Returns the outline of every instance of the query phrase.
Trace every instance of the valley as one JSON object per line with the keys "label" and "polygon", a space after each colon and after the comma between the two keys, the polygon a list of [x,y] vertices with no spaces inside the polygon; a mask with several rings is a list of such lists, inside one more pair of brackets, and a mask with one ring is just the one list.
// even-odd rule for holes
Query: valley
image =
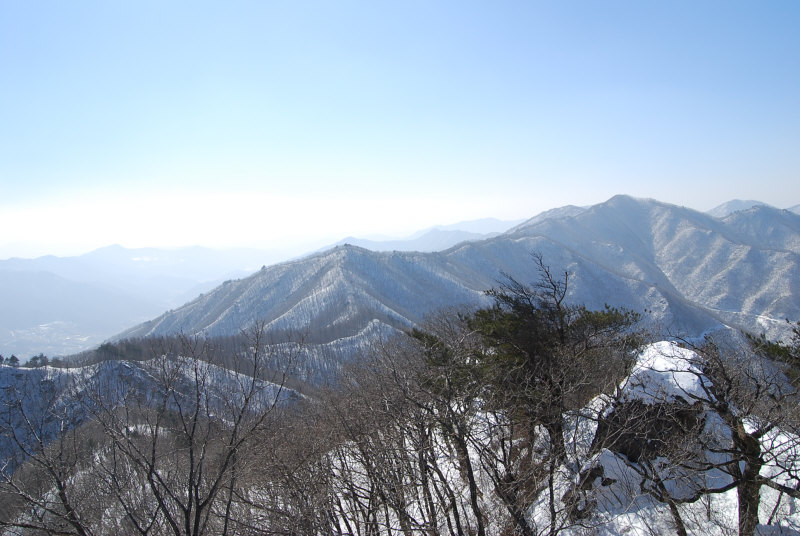
{"label": "valley", "polygon": [[800,327],[785,320],[800,318],[800,215],[757,205],[717,217],[653,200],[617,196],[599,205],[551,210],[499,234],[457,243],[440,251],[373,251],[349,243],[269,266],[211,288],[185,304],[121,332],[96,348],[49,362],[45,357],[28,366],[0,364],[0,535],[37,531],[80,534],[143,533],[205,534],[395,534],[585,534],[653,533],[754,535],[770,528],[800,531],[797,454],[800,450],[800,400],[796,384]]}

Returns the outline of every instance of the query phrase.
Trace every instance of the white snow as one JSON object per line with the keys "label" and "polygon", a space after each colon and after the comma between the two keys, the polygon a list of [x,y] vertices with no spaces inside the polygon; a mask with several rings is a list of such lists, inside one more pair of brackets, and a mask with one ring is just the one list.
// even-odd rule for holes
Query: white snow
{"label": "white snow", "polygon": [[639,355],[635,366],[631,374],[621,387],[624,391],[624,399],[630,400],[637,399],[647,403],[660,402],[670,402],[681,399],[687,401],[704,396],[703,384],[709,384],[696,365],[696,356],[694,352],[670,342],[663,341],[648,346]]}

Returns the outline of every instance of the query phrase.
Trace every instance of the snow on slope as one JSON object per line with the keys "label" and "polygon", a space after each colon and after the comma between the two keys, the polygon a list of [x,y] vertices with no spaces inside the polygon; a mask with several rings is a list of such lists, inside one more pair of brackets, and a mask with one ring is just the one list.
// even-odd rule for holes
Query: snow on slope
{"label": "snow on slope", "polygon": [[579,207],[572,205],[568,205],[556,208],[545,211],[521,223],[509,230],[510,233],[536,224],[549,219],[560,219],[575,216],[585,211],[586,207]]}
{"label": "snow on slope", "polygon": [[[55,437],[62,423],[69,428],[79,425],[89,417],[84,402],[100,395],[111,407],[122,403],[124,398],[132,393],[147,394],[143,399],[158,401],[158,393],[163,393],[165,382],[159,377],[166,372],[161,359],[151,359],[146,361],[106,361],[93,365],[63,369],[54,367],[22,368],[0,365],[0,408],[10,408],[20,404],[28,418],[44,436]],[[198,361],[198,372],[204,383],[204,390],[208,397],[209,406],[219,415],[224,417],[226,408],[250,378],[210,363]],[[285,402],[300,395],[292,390],[267,381],[256,380],[257,388],[253,407],[263,407],[278,399]],[[195,381],[194,368],[177,362],[180,375],[171,379],[170,390],[174,392],[192,393]],[[0,433],[0,468],[17,451],[11,444],[8,436]],[[24,426],[17,437],[26,437]],[[0,420],[0,428],[10,423]],[[3,418],[10,418],[10,410]]]}
{"label": "snow on slope", "polygon": [[121,336],[152,335],[182,331],[221,335],[235,333],[259,319],[265,320],[271,328],[303,331],[310,327],[314,342],[327,342],[339,337],[354,335],[374,319],[398,328],[408,328],[432,310],[460,303],[474,303],[479,299],[484,286],[473,287],[466,281],[449,276],[446,258],[432,254],[392,252],[380,254],[352,246],[343,246],[312,257],[271,267],[243,280],[230,281],[182,308],[132,330]]}
{"label": "snow on slope", "polygon": [[724,203],[706,212],[706,214],[716,218],[724,218],[737,211],[746,210],[756,206],[767,206],[766,204],[759,201],[751,200],[743,200],[735,199]]}
{"label": "snow on slope", "polygon": [[[780,335],[784,318],[800,318],[800,297],[797,286],[800,281],[800,218],[786,211],[763,207],[740,213],[723,222],[692,210],[654,201],[618,196],[570,219],[568,223],[550,219],[526,231],[559,244],[573,258],[577,257],[606,271],[612,280],[616,276],[626,281],[629,288],[647,286],[654,290],[654,308],[648,306],[647,300],[636,299],[626,302],[638,310],[651,309],[666,322],[674,322],[674,326],[696,332],[704,323],[702,317],[752,331],[766,330],[772,336]],[[559,262],[550,260],[551,265],[559,266]],[[765,316],[770,325],[763,326]],[[576,297],[584,298],[579,291]]]}
{"label": "snow on slope", "polygon": [[419,236],[410,239],[392,240],[373,240],[350,237],[340,241],[335,245],[352,245],[375,251],[420,251],[427,252],[443,250],[465,241],[484,239],[492,235],[456,230],[432,229]]}
{"label": "snow on slope", "polygon": [[528,285],[538,279],[530,254],[536,250],[555,271],[568,270],[571,274],[570,301],[597,309],[607,303],[647,312],[647,318],[659,332],[698,336],[723,324],[777,338],[785,334],[785,318],[800,319],[800,215],[763,206],[737,212],[722,220],[686,208],[650,200],[619,196],[589,208],[565,207],[533,219],[495,238],[463,243],[442,252],[374,252],[352,246],[342,246],[306,258],[265,268],[245,279],[228,282],[180,308],[123,333],[119,337],[156,335],[182,332],[215,335],[234,334],[262,319],[271,327],[306,332],[308,342],[325,343],[344,337],[353,337],[374,320],[396,329],[405,329],[423,320],[426,315],[445,307],[489,304],[484,291],[500,284],[505,273]]}
{"label": "snow on slope", "polygon": [[673,402],[677,400],[684,400],[703,396],[702,386],[700,380],[702,375],[695,361],[695,354],[690,350],[678,346],[669,342],[658,342],[647,347],[640,355],[631,373],[623,385],[622,401],[638,400],[651,404],[655,401]]}
{"label": "snow on slope", "polygon": [[[598,535],[633,535],[676,534],[675,522],[667,505],[642,492],[641,460],[631,460],[623,453],[604,448],[587,459],[581,455],[590,451],[589,438],[595,440],[596,422],[614,411],[617,406],[638,401],[646,405],[678,403],[689,409],[696,400],[708,399],[702,384],[711,381],[703,375],[695,353],[670,342],[660,342],[648,346],[639,355],[633,371],[621,384],[619,392],[610,406],[599,399],[589,405],[583,414],[592,415],[591,407],[599,413],[588,421],[588,433],[577,434],[567,443],[574,446],[573,459],[582,465],[578,473],[598,475],[583,485],[584,491],[589,490],[583,505],[590,505],[580,527],[571,527],[563,534],[580,535],[589,527]],[[715,535],[736,534],[738,513],[737,490],[733,488],[727,492],[707,495],[700,500],[677,505],[689,535]],[[781,494],[764,485],[761,490],[759,534],[800,534],[800,501]],[[782,484],[793,487],[800,483],[791,477],[775,477],[783,470],[796,475],[800,467],[799,438],[776,430],[761,439],[765,463],[761,475],[779,479]],[[694,489],[683,487],[684,478],[669,459],[659,456],[651,462],[653,467],[662,467],[661,479],[673,497],[690,497]],[[705,434],[719,434],[719,445],[724,450],[727,445],[726,438],[730,433],[718,415],[707,407],[702,416]],[[730,482],[730,477],[712,469],[699,476],[705,486],[722,486]],[[533,518],[548,519],[543,504],[537,504],[531,513]],[[565,493],[574,488],[579,482],[561,480],[559,491]],[[721,461],[719,453],[706,452],[707,459]],[[562,468],[561,475],[575,474],[567,468]],[[679,437],[668,437],[668,441],[679,442]],[[765,524],[772,519],[773,525]]]}

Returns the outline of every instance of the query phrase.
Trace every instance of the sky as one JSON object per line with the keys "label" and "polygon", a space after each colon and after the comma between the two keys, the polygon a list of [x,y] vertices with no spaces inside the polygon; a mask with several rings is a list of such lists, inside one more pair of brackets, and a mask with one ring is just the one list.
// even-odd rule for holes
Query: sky
{"label": "sky", "polygon": [[349,236],[404,236],[429,226],[481,218],[522,219],[562,205],[593,205],[621,193],[707,210],[731,199],[756,199],[784,209],[800,203],[800,6],[798,1],[430,1],[168,1],[0,1],[0,256],[74,255],[107,245],[171,247],[187,246],[284,248],[301,244],[320,244]]}

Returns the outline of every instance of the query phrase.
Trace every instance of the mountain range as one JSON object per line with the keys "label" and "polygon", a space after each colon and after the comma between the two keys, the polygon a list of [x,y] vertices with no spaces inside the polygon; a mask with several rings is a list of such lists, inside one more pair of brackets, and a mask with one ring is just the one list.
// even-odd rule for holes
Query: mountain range
{"label": "mountain range", "polygon": [[485,291],[501,284],[507,276],[529,285],[539,278],[530,254],[539,253],[555,273],[569,272],[569,301],[590,307],[620,306],[643,312],[651,328],[663,335],[695,337],[724,326],[779,338],[786,333],[786,319],[800,319],[800,215],[761,204],[718,218],[687,208],[648,199],[617,196],[592,207],[566,207],[541,214],[495,237],[461,243],[439,252],[378,252],[347,244],[297,260],[266,267],[248,277],[228,281],[183,306],[126,331],[116,338],[142,337],[180,333],[199,333],[209,336],[229,335],[263,320],[271,329],[301,331],[306,342],[321,348],[336,344],[343,359],[342,340],[354,348],[363,346],[365,337],[413,327],[435,311],[450,307],[489,305]]}
{"label": "mountain range", "polygon": [[243,249],[221,252],[206,248],[183,248],[171,250],[151,248],[130,249],[119,246],[108,246],[80,256],[68,257],[45,256],[33,259],[12,258],[0,261],[0,300],[4,304],[0,314],[0,355],[16,354],[23,359],[40,352],[50,355],[64,355],[95,346],[113,334],[188,301],[201,292],[213,288],[226,278],[245,276],[263,264],[265,252]]}
{"label": "mountain range", "polygon": [[[735,199],[724,203],[706,212],[708,214],[717,218],[723,218],[728,216],[734,212],[745,210],[758,206],[772,206],[755,200],[743,200]],[[800,214],[800,205],[795,205],[786,209],[797,214]]]}
{"label": "mountain range", "polygon": [[537,250],[554,269],[571,271],[571,300],[597,308],[607,302],[643,311],[665,331],[695,336],[722,324],[777,336],[784,332],[784,318],[800,318],[797,295],[798,217],[794,209],[780,210],[758,202],[733,200],[705,213],[652,200],[620,196],[591,207],[566,206],[546,211],[524,222],[481,220],[427,229],[402,240],[344,239],[339,245],[313,254],[269,266],[270,252],[240,249],[221,252],[204,248],[163,249],[108,247],[78,257],[1,260],[0,265],[0,353],[64,355],[94,346],[116,333],[116,338],[182,332],[216,335],[234,333],[260,319],[276,328],[300,331],[308,344],[320,344],[346,359],[350,348],[362,346],[367,335],[408,328],[440,308],[489,304],[483,292],[503,281],[503,273],[529,284],[537,278],[529,253]]}
{"label": "mountain range", "polygon": [[[77,352],[97,345],[116,333],[189,301],[202,292],[212,289],[227,279],[245,277],[262,266],[296,257],[299,250],[269,250],[241,248],[221,250],[199,247],[169,249],[151,248],[125,248],[116,244],[74,257],[45,256],[33,259],[12,258],[0,261],[0,301],[5,305],[0,312],[0,355],[17,355],[23,359],[41,352],[50,355],[63,355]],[[341,241],[377,250],[410,250],[431,251],[445,249],[462,241],[480,239],[508,229],[518,222],[485,219],[464,222],[423,230],[405,239],[366,240],[352,237]]]}
{"label": "mountain range", "polygon": [[[204,413],[211,423],[238,423],[236,408],[253,397],[254,408],[302,397],[307,401],[328,390],[315,391],[301,382],[321,383],[331,378],[336,366],[371,346],[376,361],[363,361],[360,371],[385,366],[389,383],[369,383],[378,376],[360,376],[351,368],[352,389],[338,407],[337,395],[321,400],[337,417],[320,419],[314,411],[309,417],[334,428],[311,428],[306,437],[285,432],[308,426],[302,419],[296,429],[283,421],[284,413],[266,428],[286,442],[288,452],[313,461],[317,451],[342,455],[351,467],[357,451],[370,443],[360,441],[395,434],[406,448],[380,451],[400,453],[401,458],[376,458],[392,469],[418,466],[419,445],[430,445],[429,460],[447,470],[434,473],[466,497],[465,471],[448,463],[464,458],[452,454],[452,443],[440,441],[441,420],[417,429],[421,415],[447,416],[452,406],[480,399],[468,388],[463,398],[434,398],[435,405],[416,405],[432,394],[429,381],[410,387],[412,362],[387,360],[376,342],[424,321],[427,316],[455,306],[471,308],[492,303],[485,292],[511,279],[533,286],[542,274],[536,270],[539,255],[555,277],[568,273],[568,302],[601,309],[606,304],[639,310],[656,335],[692,338],[724,328],[766,333],[772,339],[786,335],[785,319],[800,319],[800,215],[758,203],[746,207],[732,204],[719,217],[650,199],[622,196],[588,207],[567,206],[541,214],[493,237],[462,241],[441,251],[373,251],[349,244],[264,268],[242,279],[230,279],[184,305],[119,334],[116,339],[184,334],[191,348],[204,348],[204,339],[192,335],[229,337],[253,325],[296,334],[303,343],[268,348],[266,356],[298,358],[297,391],[184,356],[183,351],[140,361],[102,360],[79,368],[20,368],[0,364],[0,405],[8,410],[0,427],[0,457],[7,477],[28,458],[25,442],[45,437],[76,437],[92,449],[69,479],[96,473],[118,476],[115,448],[99,448],[91,417],[100,407],[102,418],[136,415],[128,401],[145,416],[143,420],[104,421],[106,433],[123,446],[166,437],[172,453],[195,452],[182,435],[190,414]],[[744,426],[755,413],[736,416],[735,427],[715,412],[739,411],[708,387],[719,385],[705,375],[713,355],[703,358],[673,343],[651,344],[639,355],[629,376],[619,383],[619,388],[588,401],[588,406],[560,418],[567,423],[568,461],[558,467],[552,462],[549,490],[537,483],[525,515],[541,527],[554,526],[555,512],[564,519],[565,535],[596,528],[598,533],[615,534],[633,530],[666,534],[686,518],[687,534],[734,530],[737,494],[745,485],[730,480],[718,468],[729,470],[728,477],[741,473],[742,453],[730,449],[730,437],[762,437]],[[796,429],[789,431],[770,421],[763,430],[764,493],[754,497],[762,512],[770,511],[770,534],[797,526]],[[498,460],[497,445],[508,445],[510,461],[520,447],[515,426],[484,426],[500,417],[470,410],[473,442],[484,431],[475,497],[495,506],[486,519],[498,519],[498,483],[521,468],[516,460],[501,466],[484,465]],[[783,416],[789,404],[796,404],[795,392],[781,399],[788,384],[755,361],[728,362],[724,372],[742,370],[766,404],[775,403],[765,414]],[[651,495],[643,485],[673,479],[671,453],[682,462],[728,453],[732,458],[699,470]],[[253,453],[284,453],[261,442],[273,436],[259,435],[256,449],[242,449],[247,470],[268,459]],[[124,493],[105,497],[132,505],[148,487],[124,481],[119,489]],[[357,467],[353,475],[361,486],[366,474],[372,483],[396,489],[384,474]],[[534,459],[554,450],[538,442],[519,450]],[[323,479],[315,462],[312,477],[315,485],[329,476],[348,477],[335,463]],[[358,441],[348,440],[351,425],[376,415],[363,430],[353,425]],[[126,517],[102,505],[99,521]],[[394,396],[408,404],[409,412],[388,410]],[[687,503],[668,510],[656,502],[674,497]],[[240,348],[239,356],[260,355],[260,343]],[[451,366],[427,362],[438,375],[454,373]],[[184,476],[167,456],[163,474]],[[388,416],[414,419],[399,427]],[[689,485],[705,486],[699,501]],[[493,525],[487,533],[499,533],[509,522]],[[74,436],[64,432],[74,426],[87,426]],[[513,473],[492,473],[491,469],[513,467]],[[340,423],[344,406],[355,412]],[[283,371],[282,362],[269,360],[275,371]],[[509,441],[498,441],[498,434],[507,429]],[[61,464],[61,451],[46,449]],[[157,449],[130,449],[127,453],[156,452]],[[294,462],[289,465],[292,478],[300,473]],[[143,519],[153,519],[151,509],[143,509]],[[406,435],[422,433],[418,444]],[[16,522],[28,522],[24,508]],[[319,438],[336,437],[333,447]],[[80,288],[69,298],[81,302]],[[246,512],[254,505],[246,492]],[[671,462],[646,465],[652,458]],[[248,357],[236,362],[247,370]],[[93,501],[77,501],[82,509]]]}
{"label": "mountain range", "polygon": [[445,226],[438,226],[418,232],[405,239],[368,239],[349,237],[339,241],[336,245],[353,245],[376,251],[418,251],[429,252],[443,250],[462,242],[484,239],[501,234],[522,221],[507,221],[489,218],[479,220],[467,221]]}

